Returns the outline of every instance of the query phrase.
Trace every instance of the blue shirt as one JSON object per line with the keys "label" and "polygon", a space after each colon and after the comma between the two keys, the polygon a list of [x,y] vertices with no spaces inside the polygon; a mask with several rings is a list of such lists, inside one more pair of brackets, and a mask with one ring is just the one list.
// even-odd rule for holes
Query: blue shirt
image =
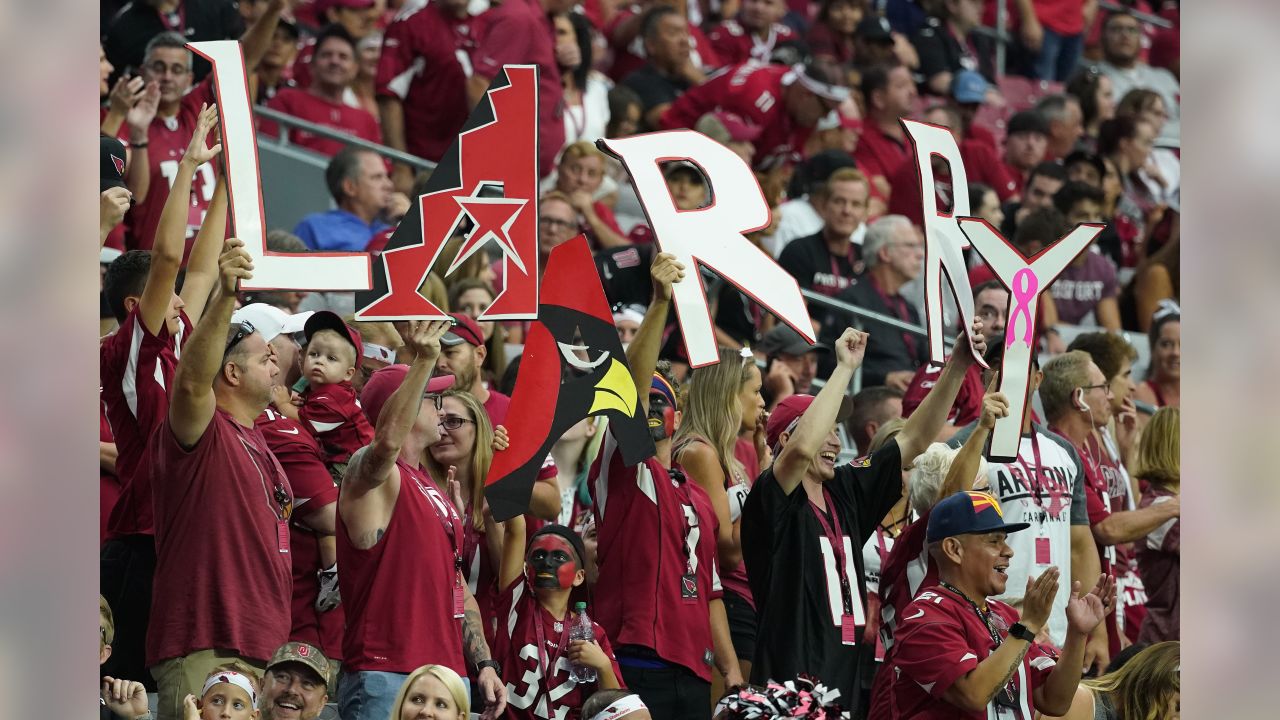
{"label": "blue shirt", "polygon": [[350,212],[340,209],[334,209],[326,212],[310,214],[302,219],[294,229],[294,234],[298,236],[308,248],[314,251],[339,251],[356,252],[364,250],[374,236],[391,226],[379,220],[368,223]]}

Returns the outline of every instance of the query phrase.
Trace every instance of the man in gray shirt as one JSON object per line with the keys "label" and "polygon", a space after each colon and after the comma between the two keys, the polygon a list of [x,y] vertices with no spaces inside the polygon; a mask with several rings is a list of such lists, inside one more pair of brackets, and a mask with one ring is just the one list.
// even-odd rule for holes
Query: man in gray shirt
{"label": "man in gray shirt", "polygon": [[1117,103],[1131,90],[1136,88],[1149,89],[1162,95],[1169,116],[1156,145],[1178,147],[1180,134],[1179,82],[1168,70],[1155,68],[1140,60],[1142,26],[1135,17],[1126,13],[1114,13],[1105,20],[1102,36],[1102,45],[1104,60],[1099,66],[1101,72],[1109,77],[1113,85],[1113,96]]}

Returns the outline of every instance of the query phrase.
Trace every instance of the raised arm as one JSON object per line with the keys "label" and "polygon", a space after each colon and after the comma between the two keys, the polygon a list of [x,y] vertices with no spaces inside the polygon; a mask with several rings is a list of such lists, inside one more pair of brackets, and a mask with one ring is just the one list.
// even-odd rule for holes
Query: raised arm
{"label": "raised arm", "polygon": [[192,247],[180,296],[184,303],[184,309],[192,323],[198,322],[208,302],[211,291],[216,284],[218,271],[217,264],[218,251],[226,235],[228,202],[224,171],[218,174],[214,193],[202,224]]}
{"label": "raised arm", "polygon": [[148,150],[149,129],[158,109],[160,94],[158,82],[153,81],[145,86],[126,115],[130,139],[128,163],[125,180],[127,186],[136,198],[145,198],[149,190],[151,177]]}
{"label": "raised arm", "polygon": [[985,442],[998,419],[1008,416],[1008,402],[1002,393],[994,392],[996,378],[994,374],[983,399],[979,424],[965,442],[951,464],[938,497],[939,501],[959,491],[966,491],[972,489],[982,459]]}
{"label": "raised arm", "polygon": [[240,280],[252,277],[252,262],[240,239],[228,239],[220,261],[220,294],[194,331],[184,348],[173,378],[173,386],[170,391],[169,422],[175,439],[185,448],[193,447],[204,433],[217,408],[212,384],[221,368],[230,320],[236,301],[236,290]]}
{"label": "raised arm", "polygon": [[416,356],[402,384],[387,400],[376,423],[374,439],[370,445],[356,452],[361,456],[358,461],[353,457],[343,481],[343,498],[358,498],[384,485],[389,478],[404,443],[417,418],[426,387],[440,353],[440,340],[450,327],[448,321],[410,321],[407,334],[402,335],[405,344],[413,350]]}
{"label": "raised arm", "polygon": [[673,295],[673,283],[682,281],[685,276],[684,266],[671,253],[659,253],[654,257],[650,272],[654,289],[653,297],[635,337],[627,348],[627,359],[642,408],[647,412],[649,406],[648,395],[659,354],[661,342]]}
{"label": "raised arm", "polygon": [[796,428],[774,461],[774,474],[783,492],[788,495],[799,485],[811,464],[815,461],[824,442],[834,426],[842,402],[854,372],[862,364],[869,336],[867,333],[847,328],[835,342],[837,365],[824,386],[802,416]]}
{"label": "raised arm", "polygon": [[962,332],[937,382],[910,417],[896,439],[900,451],[903,468],[910,465],[934,440],[946,422],[948,415],[970,366],[975,362],[974,354],[983,355],[986,349],[981,320],[975,318],[972,352],[966,334]]}
{"label": "raised arm", "polygon": [[289,0],[269,0],[266,9],[241,37],[240,41],[245,62],[246,73],[252,74],[269,49],[282,14],[290,5]]}
{"label": "raised arm", "polygon": [[[523,515],[517,515],[502,523],[503,543],[501,561],[498,580],[500,590],[504,590],[520,577],[524,569],[526,546],[526,522]],[[493,523],[491,515],[485,517],[487,523]],[[495,524],[490,532],[496,532],[497,528]]]}
{"label": "raised arm", "polygon": [[183,258],[192,181],[196,168],[221,153],[221,143],[207,149],[205,139],[210,131],[218,125],[217,108],[203,105],[190,144],[180,162],[159,220],[151,252],[151,262],[148,277],[140,303],[139,314],[149,333],[158,334],[163,327],[166,314],[173,296],[176,279]]}

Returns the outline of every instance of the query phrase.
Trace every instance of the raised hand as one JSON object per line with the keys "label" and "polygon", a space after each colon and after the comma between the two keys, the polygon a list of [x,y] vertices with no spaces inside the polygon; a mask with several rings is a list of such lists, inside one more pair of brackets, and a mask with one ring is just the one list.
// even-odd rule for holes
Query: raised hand
{"label": "raised hand", "polygon": [[[975,362],[974,356],[981,357],[985,355],[987,348],[983,322],[980,318],[975,317],[972,324],[972,335],[962,332],[957,338],[956,344],[953,350],[953,358],[967,366]],[[967,345],[972,348],[972,353],[967,353],[960,350]]]}
{"label": "raised hand", "polygon": [[504,425],[499,425],[494,428],[493,449],[496,452],[504,450],[508,448],[510,444],[509,439],[509,434]]}
{"label": "raised hand", "polygon": [[466,516],[466,503],[463,497],[460,484],[456,479],[456,466],[450,465],[447,470],[446,483],[447,491],[451,500],[460,516]]}
{"label": "raised hand", "polygon": [[1055,566],[1050,566],[1037,578],[1028,580],[1022,608],[1022,623],[1034,632],[1038,632],[1046,623],[1049,617],[1054,599],[1059,587],[1060,570]]}
{"label": "raised hand", "polygon": [[109,677],[103,677],[101,697],[113,715],[131,720],[148,714],[149,708],[146,690],[142,683],[128,680]]}
{"label": "raised hand", "polygon": [[130,206],[132,194],[127,188],[119,187],[111,187],[101,193],[100,200],[100,226],[104,233],[108,233],[116,227],[123,219]]}
{"label": "raised hand", "polygon": [[997,420],[1009,416],[1009,404],[1005,396],[999,392],[992,392],[990,387],[982,400],[980,420],[980,426],[989,430],[993,430]]}
{"label": "raised hand", "polygon": [[851,369],[856,369],[862,364],[865,354],[869,333],[856,330],[852,328],[847,328],[834,344],[838,365]]}
{"label": "raised hand", "polygon": [[109,96],[109,110],[121,116],[126,116],[140,98],[145,86],[145,82],[141,76],[130,77],[122,75],[113,86]]}
{"label": "raised hand", "polygon": [[1125,398],[1121,411],[1116,416],[1116,439],[1121,455],[1124,456],[1131,452],[1137,441],[1138,431],[1138,419],[1136,406],[1132,398]]}
{"label": "raised hand", "polygon": [[234,295],[237,291],[240,281],[252,278],[253,263],[250,255],[244,248],[244,242],[236,238],[231,238],[225,241],[223,252],[219,258],[219,276],[220,288],[224,295]]}
{"label": "raised hand", "polygon": [[1073,633],[1090,634],[1105,619],[1106,615],[1114,609],[1115,595],[1115,580],[1113,576],[1103,574],[1092,591],[1084,595],[1080,594],[1081,584],[1077,581],[1073,582],[1071,595],[1065,610],[1069,628]]}
{"label": "raised hand", "polygon": [[416,358],[427,360],[433,365],[440,354],[440,340],[451,329],[451,323],[446,320],[411,320],[408,324],[407,333],[402,331],[401,336],[406,346],[414,353]]}
{"label": "raised hand", "polygon": [[673,284],[685,279],[685,268],[683,264],[677,261],[674,255],[666,252],[658,254],[654,259],[651,268],[651,276],[655,292],[655,298],[669,302],[673,296]]}
{"label": "raised hand", "polygon": [[208,134],[217,127],[219,122],[217,107],[202,104],[196,128],[182,160],[191,163],[193,167],[197,167],[211,160],[221,152],[223,145],[219,142],[211,148],[206,146]]}
{"label": "raised hand", "polygon": [[160,98],[159,82],[153,81],[145,85],[140,93],[138,93],[132,106],[126,114],[126,121],[131,133],[131,139],[136,142],[146,140],[149,127],[157,112]]}

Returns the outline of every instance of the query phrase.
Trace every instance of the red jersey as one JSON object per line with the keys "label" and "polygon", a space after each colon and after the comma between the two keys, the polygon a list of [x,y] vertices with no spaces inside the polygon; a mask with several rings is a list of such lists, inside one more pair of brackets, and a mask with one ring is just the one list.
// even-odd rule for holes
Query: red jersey
{"label": "red jersey", "polygon": [[390,520],[384,534],[371,549],[355,548],[339,511],[336,530],[339,565],[339,585],[347,620],[343,643],[345,672],[376,671],[408,673],[425,664],[443,664],[464,677],[467,672],[462,646],[462,619],[454,616],[454,595],[458,574],[457,560],[461,553],[462,522],[455,509],[425,472],[397,459],[401,485]]}
{"label": "red jersey", "polygon": [[181,313],[177,335],[170,335],[163,323],[158,334],[153,334],[144,326],[136,306],[115,332],[100,343],[100,369],[101,397],[117,448],[116,474],[123,488],[119,499],[108,520],[108,534],[111,538],[132,534],[154,534],[149,468],[142,463],[146,447],[153,433],[167,418],[168,410],[167,390],[172,380],[182,345],[191,334],[192,326],[186,315]]}
{"label": "red jersey", "polygon": [[482,37],[474,55],[475,73],[491,79],[497,75],[504,64],[534,64],[538,66],[538,131],[539,177],[546,177],[554,169],[556,157],[564,143],[563,93],[559,66],[554,52],[554,27],[538,0],[508,0],[485,14]]}
{"label": "red jersey", "polygon": [[813,128],[798,126],[784,107],[783,94],[785,87],[792,79],[787,76],[791,69],[783,66],[749,63],[722,70],[701,85],[691,89],[675,101],[662,116],[661,124],[664,129],[692,128],[704,114],[717,110],[735,113],[762,129],[755,143],[755,166],[765,167],[799,157]]}
{"label": "red jersey", "polygon": [[485,410],[493,427],[496,427],[504,422],[511,402],[510,397],[495,390],[489,389],[489,396],[483,404]]}
{"label": "red jersey", "polygon": [[652,457],[631,468],[624,465],[616,440],[609,433],[589,474],[589,488],[594,504],[598,533],[598,580],[595,586],[595,618],[618,646],[633,645],[653,650],[662,660],[684,667],[709,683],[714,656],[709,619],[709,601],[722,595],[716,564],[717,517],[704,490],[681,474],[673,475]]}
{"label": "red jersey", "polygon": [[[500,594],[497,607],[498,631],[494,655],[503,668],[503,679],[507,686],[508,705],[504,717],[510,720],[578,720],[581,716],[581,708],[587,698],[599,688],[598,682],[580,685],[571,676],[572,665],[564,654],[569,644],[569,630],[577,615],[570,611],[561,622],[540,605],[524,577],[520,577]],[[614,675],[621,681],[622,675],[605,630],[593,620],[594,638],[612,662]]]}
{"label": "red jersey", "polygon": [[[335,103],[299,88],[283,88],[267,103],[268,107],[334,130],[375,143],[382,143],[382,137],[378,119],[365,109],[341,103]],[[314,135],[305,131],[294,129],[289,132],[290,141],[294,144],[327,157],[332,157],[346,145],[342,142]],[[276,123],[264,119],[259,124],[259,130],[268,137],[277,137],[280,133]]]}
{"label": "red jersey", "polygon": [[[948,421],[956,427],[962,427],[978,419],[981,415],[982,401],[985,391],[981,378],[981,368],[976,365],[971,365],[963,378],[961,387],[948,414]],[[936,383],[943,369],[926,363],[916,371],[903,397],[903,418],[909,417],[917,408]]]}
{"label": "red jersey", "polygon": [[886,182],[892,179],[892,175],[902,164],[910,158],[910,149],[905,139],[899,140],[884,133],[876,122],[869,120],[864,123],[863,131],[854,154],[854,158],[858,168],[870,179],[882,176]]}
{"label": "red jersey", "polygon": [[333,463],[347,462],[355,451],[371,443],[374,436],[373,428],[360,406],[353,387],[349,380],[337,383],[309,386],[303,395],[303,403],[299,411],[300,420],[318,441],[325,454],[326,462]]}
{"label": "red jersey", "polygon": [[[100,544],[107,539],[107,527],[109,517],[120,496],[121,490],[121,483],[115,473],[100,469]],[[114,441],[109,423],[106,416],[105,407],[100,400],[100,442],[107,443],[113,443]]]}
{"label": "red jersey", "polygon": [[[176,176],[179,163],[184,155],[196,127],[201,104],[215,105],[211,75],[194,87],[181,99],[177,113],[169,118],[155,117],[148,130],[148,157],[151,179],[148,192],[125,216],[127,248],[149,250],[153,245],[161,214]],[[205,163],[198,167],[193,177],[187,227],[187,253],[207,211],[215,189],[216,180],[212,163]],[[123,124],[117,136],[128,145],[128,126]]]}
{"label": "red jersey", "polygon": [[320,448],[315,440],[299,423],[268,408],[255,421],[255,425],[284,471],[294,493],[294,512],[289,526],[293,584],[289,640],[308,643],[320,649],[330,659],[341,660],[343,656],[341,643],[345,614],[344,606],[340,604],[332,611],[320,612],[314,607],[319,591],[318,571],[322,569],[319,550],[319,535],[305,526],[303,519],[318,508],[337,502],[338,489],[324,463]]}
{"label": "red jersey", "polygon": [[289,481],[258,430],[241,426],[227,413],[218,408],[194,448],[184,449],[176,440],[167,420],[158,428],[149,449],[155,468],[156,565],[146,655],[147,666],[205,649],[231,650],[244,658],[265,661],[288,639],[292,579],[287,525],[293,502]]}
{"label": "red jersey", "polygon": [[458,18],[443,11],[438,3],[427,3],[417,8],[405,7],[386,30],[376,76],[376,93],[381,96],[398,98],[402,102],[407,152],[432,161],[439,161],[455,140],[468,116],[466,85],[472,72],[471,53],[475,50],[477,35],[473,16]]}
{"label": "red jersey", "polygon": [[[958,678],[974,670],[994,649],[991,631],[968,600],[939,585],[931,587],[910,604],[887,661],[891,666],[883,669],[876,683],[892,683],[888,693],[878,697],[888,704],[873,704],[869,717],[939,720],[1002,718],[1029,720],[1034,717],[1033,689],[1042,685],[1056,664],[1056,658],[1051,648],[1034,642],[1010,680],[1009,694],[1016,711],[998,706],[995,699],[980,713],[967,712],[947,702],[942,697]],[[987,600],[992,624],[1003,640],[1007,635],[1007,628],[1018,621],[1018,612],[1002,602]]]}
{"label": "red jersey", "polygon": [[724,65],[735,65],[754,60],[761,63],[768,63],[773,52],[778,43],[796,40],[796,34],[791,28],[780,23],[773,23],[765,34],[763,38],[742,26],[737,20],[730,19],[722,22],[711,29],[708,36],[712,46]]}
{"label": "red jersey", "polygon": [[895,634],[906,607],[912,602],[920,588],[935,585],[938,580],[936,566],[931,565],[925,541],[927,525],[931,509],[917,520],[907,525],[893,543],[882,565],[879,580],[880,613],[879,620],[880,639],[886,651],[893,646]]}
{"label": "red jersey", "polygon": [[[647,58],[642,35],[638,33],[626,47],[612,41],[617,27],[627,20],[643,12],[644,6],[637,4],[619,10],[605,27],[604,32],[614,50],[614,61],[607,75],[616,82],[620,82],[633,72],[644,66]],[[688,27],[690,46],[690,60],[695,66],[704,71],[708,71],[725,65],[706,35],[695,23],[689,22]]]}

